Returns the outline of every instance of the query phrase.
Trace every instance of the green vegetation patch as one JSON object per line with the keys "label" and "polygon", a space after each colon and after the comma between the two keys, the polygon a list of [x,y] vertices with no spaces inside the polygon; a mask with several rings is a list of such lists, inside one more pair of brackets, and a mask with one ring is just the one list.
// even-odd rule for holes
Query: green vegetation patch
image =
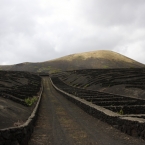
{"label": "green vegetation patch", "polygon": [[116,112],[121,115],[124,115],[124,112],[121,108],[119,112]]}
{"label": "green vegetation patch", "polygon": [[25,102],[28,106],[32,106],[36,101],[37,103],[38,97],[35,96],[31,98],[29,97],[24,100]]}
{"label": "green vegetation patch", "polygon": [[105,65],[104,64],[103,68],[109,68],[109,66]]}

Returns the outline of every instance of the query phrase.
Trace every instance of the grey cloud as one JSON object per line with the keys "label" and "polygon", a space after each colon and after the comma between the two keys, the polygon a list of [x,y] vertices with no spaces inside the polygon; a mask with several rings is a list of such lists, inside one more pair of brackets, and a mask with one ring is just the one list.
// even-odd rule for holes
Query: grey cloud
{"label": "grey cloud", "polygon": [[84,3],[83,11],[82,13],[86,15],[87,19],[96,24],[108,26],[125,25],[131,25],[137,21],[135,20],[139,20],[141,21],[140,17],[144,16],[145,12],[144,8],[145,2],[142,0],[137,0],[139,1],[133,0],[124,0],[120,1],[110,0],[109,1],[105,0],[91,0],[91,2],[90,3],[82,1],[82,3]]}
{"label": "grey cloud", "polygon": [[114,49],[114,51],[118,52],[130,58],[134,58],[134,60],[136,60],[142,63],[145,62],[145,57],[144,59],[145,53],[145,52],[141,47],[140,49],[132,48],[126,46],[126,47],[119,49]]}
{"label": "grey cloud", "polygon": [[66,1],[68,0],[57,1],[33,0],[29,1],[27,0],[23,1],[17,0],[2,0],[0,3],[0,55],[1,53],[0,61],[1,65],[5,63],[10,64],[24,62],[29,61],[34,62],[45,61],[70,54],[81,52],[96,50],[102,49],[113,50],[137,60],[145,63],[144,55],[145,53],[145,49],[144,51],[145,44],[144,40],[145,36],[145,22],[144,18],[145,12],[144,8],[145,6],[145,0],[123,0],[119,1],[113,0],[78,0],[80,1],[74,0]]}

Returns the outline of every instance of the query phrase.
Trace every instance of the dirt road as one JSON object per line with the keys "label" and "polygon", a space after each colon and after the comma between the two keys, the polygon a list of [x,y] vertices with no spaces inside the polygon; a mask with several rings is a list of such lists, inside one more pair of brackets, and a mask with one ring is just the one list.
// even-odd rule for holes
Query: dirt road
{"label": "dirt road", "polygon": [[101,121],[89,115],[79,108],[72,103],[67,100],[61,95],[57,92],[55,91],[50,82],[48,77],[44,77],[43,79],[44,85],[44,90],[40,107],[39,114],[35,129],[31,139],[29,143],[29,145],[145,145],[145,141],[138,139],[132,137],[120,132],[120,131]]}

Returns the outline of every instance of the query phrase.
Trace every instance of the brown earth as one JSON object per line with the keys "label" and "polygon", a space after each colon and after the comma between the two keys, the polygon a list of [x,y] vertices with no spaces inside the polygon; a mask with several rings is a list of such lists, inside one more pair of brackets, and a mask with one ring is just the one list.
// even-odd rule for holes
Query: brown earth
{"label": "brown earth", "polygon": [[70,55],[66,56],[56,59],[48,61],[35,63],[23,63],[12,65],[0,66],[0,69],[5,70],[25,71],[38,72],[47,72],[52,73],[56,72],[69,70],[86,69],[91,69],[104,68],[102,69],[111,68],[134,68],[145,67],[145,65],[138,62],[132,59],[115,52],[107,50],[98,50],[100,51],[87,52],[75,54]]}
{"label": "brown earth", "polygon": [[64,98],[64,97],[57,92],[55,90],[52,86],[50,82],[49,78],[45,77],[43,79],[44,86],[44,90],[40,107],[38,118],[34,132],[29,143],[29,145],[144,145],[145,143],[143,140],[134,138],[123,133],[109,125],[89,115],[72,103]]}

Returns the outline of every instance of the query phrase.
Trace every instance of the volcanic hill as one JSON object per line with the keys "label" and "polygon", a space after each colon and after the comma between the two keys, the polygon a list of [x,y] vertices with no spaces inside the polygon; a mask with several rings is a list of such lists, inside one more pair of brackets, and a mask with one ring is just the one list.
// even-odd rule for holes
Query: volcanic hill
{"label": "volcanic hill", "polygon": [[103,69],[110,68],[136,68],[145,67],[145,65],[138,62],[134,60],[115,52],[107,50],[99,50],[97,51],[86,52],[82,53],[74,54],[66,56],[56,59],[48,61],[35,63],[29,63],[29,62],[12,65],[4,66],[0,66],[0,69],[3,70],[26,71],[35,72],[47,72],[51,73],[61,71],[71,70],[86,69],[94,69],[105,68]]}

